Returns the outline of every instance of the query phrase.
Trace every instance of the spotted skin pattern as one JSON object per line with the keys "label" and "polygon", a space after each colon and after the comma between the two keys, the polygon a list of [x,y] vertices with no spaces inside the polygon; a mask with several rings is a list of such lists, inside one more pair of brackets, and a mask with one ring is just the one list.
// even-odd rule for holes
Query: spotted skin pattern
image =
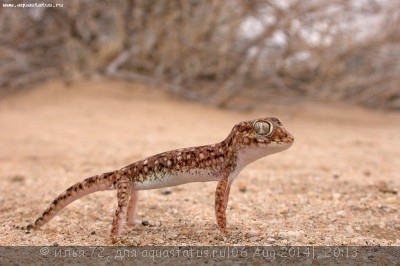
{"label": "spotted skin pattern", "polygon": [[271,154],[282,151],[290,147],[294,141],[293,137],[283,126],[279,119],[272,117],[240,122],[234,126],[227,138],[221,142],[210,145],[174,150],[155,155],[129,165],[118,170],[90,177],[73,185],[55,199],[36,221],[26,226],[17,228],[25,230],[37,229],[49,221],[65,207],[74,201],[86,195],[94,192],[113,189],[117,189],[117,206],[112,223],[111,236],[113,244],[117,241],[121,233],[125,217],[128,225],[134,225],[140,223],[135,217],[139,190],[151,189],[174,186],[194,182],[201,182],[218,181],[215,196],[215,213],[218,226],[222,233],[226,233],[226,212],[231,184],[235,178],[245,166],[256,160]]}

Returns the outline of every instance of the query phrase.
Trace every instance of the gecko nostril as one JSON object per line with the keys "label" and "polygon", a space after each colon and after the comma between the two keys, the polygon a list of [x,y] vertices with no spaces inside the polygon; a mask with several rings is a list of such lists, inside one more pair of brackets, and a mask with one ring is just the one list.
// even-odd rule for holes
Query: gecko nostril
{"label": "gecko nostril", "polygon": [[293,134],[292,136],[290,133],[287,133],[287,139],[291,142],[295,141],[294,140]]}

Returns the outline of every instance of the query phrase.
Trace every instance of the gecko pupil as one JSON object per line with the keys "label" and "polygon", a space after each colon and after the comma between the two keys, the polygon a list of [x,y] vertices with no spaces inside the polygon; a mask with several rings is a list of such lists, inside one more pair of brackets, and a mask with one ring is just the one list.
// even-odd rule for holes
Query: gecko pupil
{"label": "gecko pupil", "polygon": [[266,135],[270,134],[272,131],[272,125],[268,122],[260,121],[256,121],[253,126],[254,131],[259,135],[265,136]]}

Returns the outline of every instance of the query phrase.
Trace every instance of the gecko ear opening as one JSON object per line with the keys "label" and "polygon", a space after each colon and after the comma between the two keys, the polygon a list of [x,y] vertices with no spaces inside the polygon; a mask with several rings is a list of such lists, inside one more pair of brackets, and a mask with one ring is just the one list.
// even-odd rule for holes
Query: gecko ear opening
{"label": "gecko ear opening", "polygon": [[262,136],[266,136],[272,133],[273,127],[272,123],[268,121],[262,121],[256,120],[253,124],[253,129],[256,133],[257,135]]}

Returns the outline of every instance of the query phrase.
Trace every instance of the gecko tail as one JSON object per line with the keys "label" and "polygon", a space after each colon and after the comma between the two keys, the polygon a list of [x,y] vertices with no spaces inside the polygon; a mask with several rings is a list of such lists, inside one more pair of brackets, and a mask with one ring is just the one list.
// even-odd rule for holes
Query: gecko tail
{"label": "gecko tail", "polygon": [[56,215],[65,207],[76,200],[86,195],[99,191],[110,189],[114,188],[114,182],[116,179],[110,178],[115,172],[110,172],[90,177],[82,181],[75,184],[70,187],[56,198],[53,201],[49,206],[42,214],[39,218],[38,218],[32,223],[25,226],[13,226],[16,228],[22,230],[27,230],[36,229],[40,227],[52,219]]}

